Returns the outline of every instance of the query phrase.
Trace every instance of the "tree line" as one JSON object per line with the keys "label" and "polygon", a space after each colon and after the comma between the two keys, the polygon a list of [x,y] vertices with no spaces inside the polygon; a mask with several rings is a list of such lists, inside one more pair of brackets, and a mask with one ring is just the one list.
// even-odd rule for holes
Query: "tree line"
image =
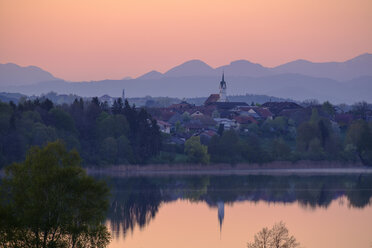
{"label": "tree line", "polygon": [[115,101],[111,108],[106,102],[100,102],[96,97],[89,101],[84,101],[76,98],[72,104],[55,105],[50,99],[38,100],[28,100],[15,104],[11,101],[9,104],[0,102],[0,166],[23,160],[28,149],[33,146],[44,146],[48,143],[61,139],[68,149],[76,149],[81,155],[84,165],[94,165],[135,163],[144,163],[157,154],[161,148],[162,142],[161,134],[155,120],[143,109],[138,109],[119,99]]}
{"label": "tree line", "polygon": [[[76,98],[72,104],[55,105],[48,99],[25,100],[17,104],[0,102],[0,167],[24,159],[27,150],[32,146],[43,146],[56,140],[62,140],[68,149],[76,149],[81,155],[84,165],[165,163],[169,164],[180,163],[208,164],[213,163],[265,163],[273,161],[326,160],[348,162],[361,162],[367,165],[372,165],[372,123],[362,118],[354,121],[350,124],[340,124],[333,121],[334,109],[332,105],[326,102],[322,107],[323,112],[327,112],[329,116],[320,115],[316,107],[312,108],[312,113],[309,119],[300,123],[290,118],[282,116],[242,126],[240,130],[227,130],[221,125],[218,129],[217,134],[208,139],[202,136],[193,135],[183,144],[173,144],[168,141],[170,137],[161,133],[155,119],[143,108],[136,108],[120,98],[114,101],[113,105],[109,106],[107,102],[101,102],[95,97],[88,101]],[[363,110],[358,115],[365,117]]]}

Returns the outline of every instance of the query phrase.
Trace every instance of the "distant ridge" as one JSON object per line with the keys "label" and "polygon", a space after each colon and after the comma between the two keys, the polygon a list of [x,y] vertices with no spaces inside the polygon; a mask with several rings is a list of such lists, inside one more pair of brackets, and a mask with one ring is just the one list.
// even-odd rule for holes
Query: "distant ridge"
{"label": "distant ridge", "polygon": [[230,64],[221,66],[214,69],[201,60],[190,60],[172,68],[163,74],[156,71],[151,71],[137,78],[140,79],[158,79],[162,77],[174,77],[197,76],[216,76],[220,74],[224,71],[231,76],[238,76],[261,77],[282,74],[299,74],[307,76],[333,79],[340,81],[346,81],[363,76],[372,76],[372,54],[366,53],[342,62],[325,62],[317,63],[301,59],[286,63],[273,68],[265,67],[257,63],[253,63],[247,60],[240,60],[232,61]]}
{"label": "distant ridge", "polygon": [[[87,82],[71,83],[59,80],[47,73],[47,78],[51,76],[52,80],[45,81],[43,76],[42,81],[25,85],[14,84],[6,86],[0,83],[0,91],[20,93],[30,95],[38,95],[52,91],[62,94],[75,94],[83,96],[100,96],[106,94],[113,96],[120,96],[123,88],[128,97],[145,97],[143,96],[190,98],[207,96],[213,93],[218,93],[218,84],[221,79],[221,72],[224,71],[228,87],[227,95],[245,94],[268,95],[283,98],[288,98],[300,101],[308,99],[328,100],[334,103],[352,103],[365,100],[372,103],[372,54],[366,53],[344,62],[337,62],[315,63],[304,60],[298,60],[273,68],[269,68],[244,60],[238,60],[214,69],[200,60],[192,60],[181,64],[163,73],[156,71],[151,71],[135,79],[117,80],[106,80]],[[4,74],[0,74],[2,81]]]}
{"label": "distant ridge", "polygon": [[194,76],[210,76],[215,74],[215,73],[214,69],[202,61],[200,60],[191,60],[186,62],[171,69],[165,73],[164,72],[164,76],[169,77],[175,77]]}
{"label": "distant ridge", "polygon": [[341,81],[345,81],[353,79],[362,76],[372,76],[372,54],[366,53],[349,60],[342,62],[330,62],[316,63],[305,60],[298,60],[294,61],[272,68],[272,71],[277,74],[280,73],[292,73],[315,77],[319,77],[328,78]]}
{"label": "distant ridge", "polygon": [[154,71],[151,71],[137,78],[138,79],[159,79],[164,76],[163,75],[163,74],[157,71],[153,70]]}
{"label": "distant ridge", "polygon": [[21,66],[11,63],[5,64],[0,64],[0,86],[8,86],[25,85],[29,85],[45,81],[59,80],[50,73],[38,67],[34,66],[21,67]]}
{"label": "distant ridge", "polygon": [[232,61],[229,65],[222,66],[215,69],[220,75],[224,70],[228,75],[238,76],[242,76],[259,77],[268,76],[273,74],[270,69],[262,66],[262,65],[250,62],[251,61],[243,60]]}

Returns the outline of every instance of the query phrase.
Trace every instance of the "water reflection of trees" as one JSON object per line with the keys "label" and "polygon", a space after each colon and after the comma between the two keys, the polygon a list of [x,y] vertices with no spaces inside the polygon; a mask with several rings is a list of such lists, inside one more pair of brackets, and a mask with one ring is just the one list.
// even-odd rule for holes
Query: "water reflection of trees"
{"label": "water reflection of trees", "polygon": [[161,202],[161,194],[158,186],[145,178],[127,178],[124,180],[111,180],[112,184],[112,194],[111,205],[108,217],[114,235],[118,234],[121,230],[125,236],[128,230],[132,230],[138,225],[141,229],[150,222],[157,212]]}
{"label": "water reflection of trees", "polygon": [[314,208],[322,207],[326,208],[335,200],[345,196],[348,200],[350,207],[363,208],[369,204],[372,194],[372,175],[313,176],[251,176],[186,176],[142,177],[113,177],[109,179],[112,189],[112,195],[111,206],[108,217],[114,234],[121,231],[125,234],[128,230],[132,230],[137,225],[141,228],[148,224],[157,212],[161,203],[184,199],[197,202],[204,202],[213,207],[219,202],[232,203],[239,201],[247,201],[254,202],[263,201],[273,203],[289,203],[298,202],[300,206]]}

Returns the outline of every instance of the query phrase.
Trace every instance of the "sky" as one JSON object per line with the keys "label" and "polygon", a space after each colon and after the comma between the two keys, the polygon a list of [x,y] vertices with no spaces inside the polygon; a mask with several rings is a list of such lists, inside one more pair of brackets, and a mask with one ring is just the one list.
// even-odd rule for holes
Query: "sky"
{"label": "sky", "polygon": [[71,81],[84,81],[108,79],[120,79],[128,76],[137,77],[151,70],[166,71],[172,67],[192,59],[199,59],[214,67],[224,65],[240,58],[271,67],[297,59],[305,59],[316,62],[335,61],[344,61],[364,53],[372,53],[372,0],[366,0],[0,0],[0,63],[15,63],[22,66],[36,65],[50,72],[56,77]]}

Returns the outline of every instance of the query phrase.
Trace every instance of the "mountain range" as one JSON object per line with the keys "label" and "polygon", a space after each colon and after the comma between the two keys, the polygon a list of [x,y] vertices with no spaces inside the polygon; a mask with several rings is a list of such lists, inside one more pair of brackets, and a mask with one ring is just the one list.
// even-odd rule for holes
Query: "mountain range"
{"label": "mountain range", "polygon": [[297,60],[276,67],[270,68],[244,60],[235,61],[221,67],[213,68],[200,60],[191,60],[172,68],[164,73],[152,71],[134,79],[126,78],[119,80],[106,80],[86,82],[69,82],[56,78],[51,74],[37,67],[20,67],[14,64],[0,64],[0,91],[15,92],[31,95],[37,95],[53,91],[63,94],[75,94],[83,96],[99,96],[105,94],[119,97],[123,88],[129,97],[139,97],[148,95],[155,96],[186,97],[199,97],[218,92],[218,84],[224,71],[228,87],[228,95],[247,94],[261,94],[298,100],[313,99],[324,101],[328,100],[335,103],[352,103],[363,100],[372,103],[372,54],[367,53],[343,62],[336,62],[316,63],[304,60]]}

